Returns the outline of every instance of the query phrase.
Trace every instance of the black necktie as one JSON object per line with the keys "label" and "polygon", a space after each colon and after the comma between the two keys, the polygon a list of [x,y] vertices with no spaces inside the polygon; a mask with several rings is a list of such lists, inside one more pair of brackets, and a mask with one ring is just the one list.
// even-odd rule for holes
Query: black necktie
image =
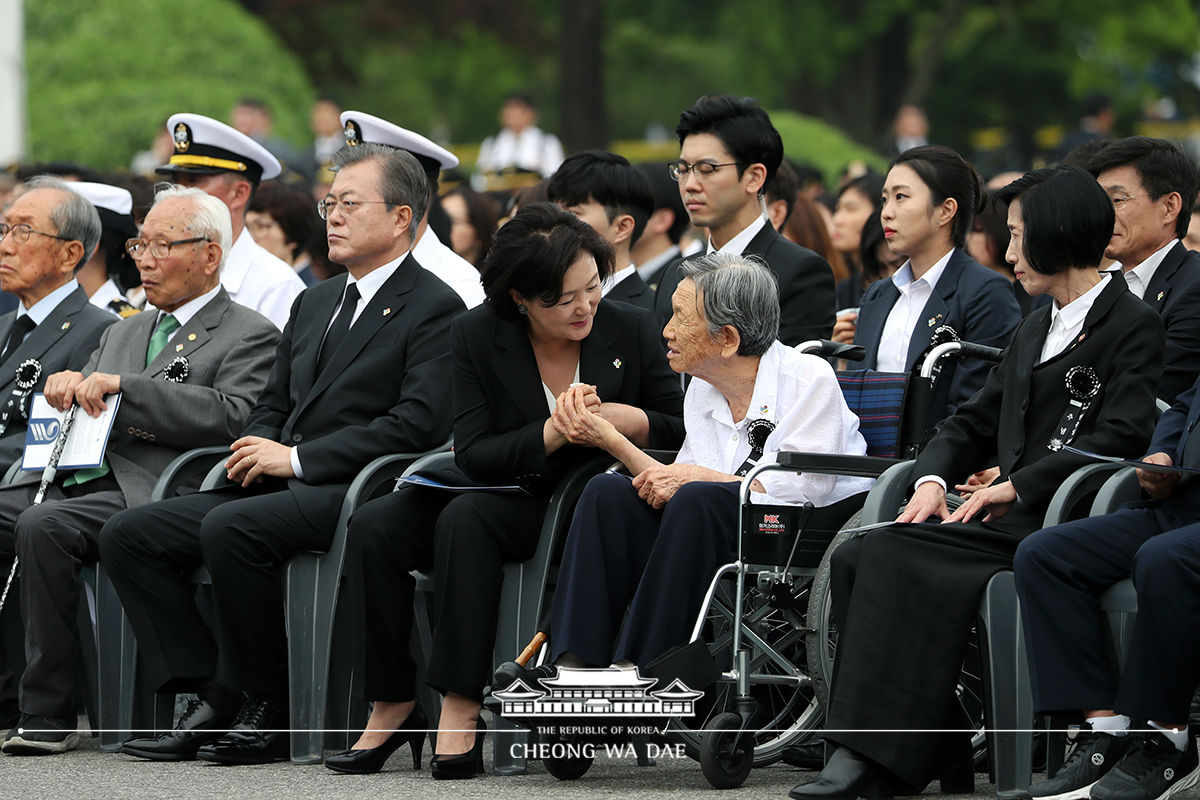
{"label": "black necktie", "polygon": [[37,326],[27,314],[22,314],[14,321],[2,354],[0,354],[0,363],[7,361],[19,347],[27,334]]}
{"label": "black necktie", "polygon": [[320,375],[348,333],[359,297],[359,292],[356,284],[352,283],[346,287],[345,294],[339,311],[325,337],[319,355],[317,365],[317,374]]}

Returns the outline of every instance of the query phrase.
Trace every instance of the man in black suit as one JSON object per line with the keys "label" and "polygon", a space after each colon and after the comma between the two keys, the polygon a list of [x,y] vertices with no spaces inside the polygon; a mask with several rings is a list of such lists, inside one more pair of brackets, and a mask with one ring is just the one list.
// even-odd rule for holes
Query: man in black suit
{"label": "man in black suit", "polygon": [[[1015,557],[1016,582],[1027,639],[1035,709],[1041,712],[1083,712],[1092,729],[1078,736],[1072,755],[1056,776],[1030,788],[1034,798],[1060,797],[1076,791],[1100,800],[1150,800],[1192,786],[1200,775],[1195,739],[1187,732],[1188,707],[1200,674],[1200,563],[1200,494],[1184,485],[1179,475],[1138,470],[1137,478],[1150,501],[1130,504],[1111,514],[1080,520],[1040,531],[1022,542]],[[1161,417],[1144,461],[1165,465],[1200,466],[1200,437],[1192,435],[1200,417],[1199,380]],[[1132,577],[1137,589],[1138,611],[1124,671],[1117,677],[1110,667],[1104,633],[1106,625],[1097,597],[1115,582]],[[1132,720],[1158,728],[1157,732],[1127,733]]]}
{"label": "man in black suit", "polygon": [[[285,756],[288,747],[287,726],[287,661],[282,600],[284,563],[296,552],[327,549],[348,485],[363,466],[384,453],[428,450],[446,441],[450,427],[450,323],[465,307],[453,291],[409,256],[415,224],[422,217],[428,193],[424,172],[412,154],[377,144],[361,144],[338,151],[336,181],[319,208],[327,221],[331,260],[347,266],[348,278],[316,285],[296,299],[267,385],[226,465],[231,486],[141,507],[115,516],[101,533],[101,555],[134,626],[140,646],[162,670],[152,684],[197,684],[203,703],[189,710],[173,733],[125,743],[126,752],[159,761],[197,757],[224,763],[263,763]],[[210,634],[196,607],[189,572],[203,562],[213,580],[215,630]],[[236,692],[246,693],[240,711],[234,716]]]}
{"label": "man in black suit", "polygon": [[551,178],[547,190],[549,199],[586,222],[612,246],[614,253],[613,273],[602,283],[602,297],[629,303],[648,310],[654,309],[655,293],[641,277],[631,259],[631,249],[637,243],[654,209],[654,202],[648,182],[624,157],[604,151],[588,151],[573,155],[566,159]]}
{"label": "man in black suit", "polygon": [[[780,340],[787,345],[831,336],[835,311],[835,286],[830,265],[817,254],[785,239],[772,228],[765,215],[764,192],[783,159],[783,141],[764,110],[751,98],[718,96],[701,98],[682,114],[676,130],[681,143],[680,158],[670,166],[693,225],[709,229],[708,253],[717,250],[757,256],[770,267],[778,279],[781,311]],[[670,318],[671,296],[680,279],[676,269],[659,282],[655,310],[663,321]]]}
{"label": "man in black suit", "polygon": [[1191,158],[1169,141],[1138,136],[1109,143],[1092,158],[1087,167],[1111,197],[1116,210],[1116,226],[1106,256],[1117,261],[1131,291],[1155,309],[1163,319],[1167,336],[1163,377],[1157,395],[1170,404],[1200,376],[1200,253],[1190,252],[1180,240],[1186,236],[1191,219],[1190,210],[1200,188],[1200,175]]}
{"label": "man in black suit", "polygon": [[641,235],[632,247],[631,256],[640,277],[653,289],[657,289],[659,281],[667,272],[668,268],[682,260],[683,256],[679,245],[683,234],[690,222],[682,204],[677,185],[671,177],[668,170],[660,163],[643,163],[635,167],[649,182],[654,208]]}

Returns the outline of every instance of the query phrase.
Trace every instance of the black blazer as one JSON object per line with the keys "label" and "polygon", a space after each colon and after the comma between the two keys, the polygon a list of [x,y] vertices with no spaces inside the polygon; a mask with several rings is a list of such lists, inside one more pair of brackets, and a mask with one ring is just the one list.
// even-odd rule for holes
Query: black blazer
{"label": "black blazer", "polygon": [[[452,326],[454,360],[455,452],[457,465],[474,480],[492,484],[520,483],[534,490],[547,490],[565,469],[597,453],[593,448],[568,444],[546,458],[542,428],[551,413],[529,339],[522,323],[503,320],[485,304],[459,317]],[[656,321],[649,312],[606,300],[599,303],[590,334],[582,342],[579,369],[580,381],[595,385],[601,400],[635,405],[646,412],[649,422],[649,448],[677,449],[683,440],[682,399],[679,377],[667,366]]]}
{"label": "black blazer", "polygon": [[653,310],[655,302],[655,291],[649,287],[636,271],[617,284],[605,297],[605,299],[624,302],[649,311]]}
{"label": "black blazer", "polygon": [[346,287],[345,279],[326,281],[304,291],[295,300],[266,386],[242,434],[261,436],[297,448],[306,484],[349,483],[361,468],[378,456],[392,453],[425,451],[444,443],[449,435],[451,390],[450,321],[465,309],[457,294],[433,274],[422,268],[410,253],[368,303],[320,375],[316,375],[316,362],[323,338]]}
{"label": "black blazer", "polygon": [[[786,345],[793,346],[805,341],[830,337],[833,328],[835,313],[835,286],[831,267],[821,256],[784,238],[767,222],[741,254],[758,256],[771,268],[778,280],[781,314],[779,340]],[[662,273],[656,294],[655,311],[664,327],[671,314],[671,296],[680,280],[679,265],[672,265]]]}
{"label": "black blazer", "polygon": [[[65,370],[81,371],[98,346],[101,334],[110,325],[118,321],[118,317],[91,304],[85,291],[80,286],[64,298],[41,323],[32,330],[13,354],[0,365],[0,405],[7,404],[15,388],[16,370],[23,361],[33,359],[41,364],[41,372],[37,382],[24,401],[27,412],[33,392],[42,392],[48,375]],[[14,409],[0,443],[0,470],[4,470],[22,455],[25,440],[26,422]],[[18,303],[18,310],[0,316],[0,349],[5,343],[20,308]]]}
{"label": "black blazer", "polygon": [[1200,254],[1187,249],[1180,241],[1164,257],[1143,295],[1143,300],[1161,316],[1165,326],[1167,339],[1162,379],[1158,388],[1158,396],[1170,403],[1181,393],[1190,387],[1200,374]]}
{"label": "black blazer", "polygon": [[1000,364],[988,377],[984,387],[949,418],[916,461],[914,477],[937,474],[951,486],[978,470],[999,463],[1002,480],[1011,480],[1020,499],[997,524],[1024,533],[1038,529],[1053,493],[1070,473],[1089,462],[1085,457],[1047,447],[1069,405],[1070,397],[1065,385],[1065,374],[1076,365],[1094,369],[1101,383],[1071,444],[1082,449],[1110,455],[1140,458],[1154,430],[1154,391],[1160,379],[1164,334],[1160,319],[1128,290],[1125,281],[1114,275],[1088,312],[1081,333],[1066,350],[1037,366],[1050,322],[1050,307],[1035,308],[1020,324]]}
{"label": "black blazer", "polygon": [[[910,372],[922,354],[928,350],[932,336],[938,327],[948,325],[965,341],[1001,348],[1006,346],[1022,316],[1009,281],[973,260],[963,249],[955,248],[910,337],[904,371]],[[858,366],[867,369],[876,369],[880,341],[887,318],[901,294],[890,277],[875,282],[864,292],[856,325],[855,342],[866,349],[866,357]],[[982,386],[992,364],[978,360],[957,361],[953,359],[944,365],[934,392],[935,413],[930,421],[946,418]]]}

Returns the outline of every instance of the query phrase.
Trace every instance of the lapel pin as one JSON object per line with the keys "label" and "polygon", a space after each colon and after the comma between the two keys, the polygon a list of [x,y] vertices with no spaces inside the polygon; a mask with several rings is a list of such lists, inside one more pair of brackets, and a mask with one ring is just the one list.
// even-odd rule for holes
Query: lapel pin
{"label": "lapel pin", "polygon": [[929,327],[933,327],[937,322],[937,321],[941,319],[943,315],[939,313],[934,316],[928,319],[927,324]]}
{"label": "lapel pin", "polygon": [[192,333],[188,335],[188,341],[195,341],[197,337],[195,333]]}
{"label": "lapel pin", "polygon": [[385,317],[391,313],[391,309],[392,308],[388,307],[382,310],[382,316],[386,316]]}
{"label": "lapel pin", "polygon": [[1081,333],[1077,339],[1077,343],[1081,343],[1086,337],[1086,333]]}
{"label": "lapel pin", "polygon": [[621,360],[617,357],[612,363],[615,368],[621,368],[622,364]]}
{"label": "lapel pin", "polygon": [[63,323],[60,330],[64,331],[68,330],[71,326],[71,322],[68,321]]}
{"label": "lapel pin", "polygon": [[1160,291],[1157,295],[1156,300],[1158,301],[1162,301],[1163,297],[1164,297],[1165,293],[1164,291]]}
{"label": "lapel pin", "polygon": [[181,344],[177,344],[175,348],[176,352],[181,352],[184,348],[185,347]]}
{"label": "lapel pin", "polygon": [[769,413],[769,409],[767,404],[762,404],[760,407],[760,413],[765,414]]}

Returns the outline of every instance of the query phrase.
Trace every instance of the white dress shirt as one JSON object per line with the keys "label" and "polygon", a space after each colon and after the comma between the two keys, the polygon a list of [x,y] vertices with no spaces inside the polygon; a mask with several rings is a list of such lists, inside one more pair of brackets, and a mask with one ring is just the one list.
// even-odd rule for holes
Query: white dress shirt
{"label": "white dress shirt", "polygon": [[608,295],[612,289],[624,280],[637,272],[635,265],[629,264],[628,266],[616,271],[603,281],[602,285],[601,296],[604,297]]}
{"label": "white dress shirt", "polygon": [[664,267],[666,263],[678,256],[681,252],[677,245],[672,245],[660,253],[646,260],[645,264],[637,265],[636,268],[637,272],[644,280],[648,282],[652,279],[657,277],[657,273]]}
{"label": "white dress shirt", "polygon": [[[781,450],[865,456],[867,444],[859,432],[859,421],[846,404],[832,368],[825,360],[803,353],[776,341],[761,358],[748,412],[741,421],[734,422],[726,399],[715,387],[700,378],[693,379],[686,392],[684,404],[685,439],[675,462],[695,464],[728,474],[734,474],[752,451],[746,430],[751,421],[765,419],[776,425],[767,439],[759,463],[773,463]],[[871,479],[804,473],[770,472],[759,477],[767,495],[754,494],[754,503],[798,505],[810,501],[820,508],[870,488]]]}
{"label": "white dress shirt", "polygon": [[119,316],[113,309],[109,308],[109,302],[116,301],[128,302],[127,298],[123,295],[113,280],[110,278],[98,288],[96,292],[89,297],[89,302],[93,305],[99,308]]}
{"label": "white dress shirt", "polygon": [[412,252],[418,263],[445,283],[458,294],[467,308],[473,308],[484,301],[485,295],[481,282],[479,271],[471,264],[441,242],[431,228],[427,226]]}
{"label": "white dress shirt", "polygon": [[1141,299],[1145,299],[1145,292],[1158,268],[1169,251],[1178,243],[1179,239],[1173,239],[1163,247],[1152,254],[1140,264],[1128,270],[1124,270],[1124,266],[1119,263],[1113,265],[1121,268],[1131,292]]}
{"label": "white dress shirt", "polygon": [[766,217],[760,215],[744,229],[733,237],[724,245],[719,248],[715,248],[710,235],[708,239],[706,253],[719,252],[725,254],[740,255],[768,222]]}
{"label": "white dress shirt", "polygon": [[52,291],[34,304],[31,308],[25,309],[22,302],[17,310],[17,318],[27,314],[35,326],[41,324],[63,300],[75,291],[80,286],[73,277],[65,283]]}
{"label": "white dress shirt", "polygon": [[161,322],[161,317],[166,313],[170,313],[176,320],[179,326],[168,336],[168,341],[174,338],[176,334],[181,329],[206,305],[215,297],[221,288],[219,284],[208,291],[190,300],[170,312],[159,311],[155,327]]}
{"label": "white dress shirt", "polygon": [[1051,305],[1051,321],[1038,363],[1042,363],[1064,351],[1081,332],[1087,315],[1095,301],[1111,278],[1111,273],[1102,273],[1100,281],[1092,288],[1061,309],[1055,300]]}
{"label": "white dress shirt", "polygon": [[231,247],[221,271],[221,282],[233,300],[256,311],[270,319],[281,331],[287,323],[293,301],[306,287],[303,281],[289,265],[256,243],[247,229],[243,230]]}
{"label": "white dress shirt", "polygon": [[889,312],[883,328],[877,353],[875,369],[882,372],[902,373],[907,371],[909,345],[918,321],[954,251],[953,248],[919,278],[914,279],[911,261],[907,261],[890,279],[901,293]]}

